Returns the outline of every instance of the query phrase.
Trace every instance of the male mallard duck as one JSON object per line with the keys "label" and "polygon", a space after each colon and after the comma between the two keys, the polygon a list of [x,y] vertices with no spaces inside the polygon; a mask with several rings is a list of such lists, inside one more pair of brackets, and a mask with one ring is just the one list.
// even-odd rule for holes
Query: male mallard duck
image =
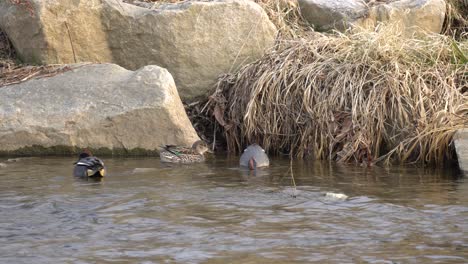
{"label": "male mallard duck", "polygon": [[79,159],[75,164],[74,170],[73,172],[74,176],[79,177],[104,177],[105,173],[105,169],[103,161],[96,157],[92,156],[92,154],[89,150],[85,150],[79,155]]}
{"label": "male mallard duck", "polygon": [[211,152],[207,145],[204,141],[199,140],[192,144],[192,148],[173,146],[175,145],[166,145],[162,147],[164,149],[160,153],[160,158],[162,162],[181,163],[189,163],[202,162],[205,160],[204,153],[207,152]]}
{"label": "male mallard duck", "polygon": [[247,167],[251,170],[254,170],[259,167],[264,167],[269,166],[269,159],[267,155],[263,149],[258,145],[256,144],[252,144],[247,147],[244,151],[240,158],[240,166]]}

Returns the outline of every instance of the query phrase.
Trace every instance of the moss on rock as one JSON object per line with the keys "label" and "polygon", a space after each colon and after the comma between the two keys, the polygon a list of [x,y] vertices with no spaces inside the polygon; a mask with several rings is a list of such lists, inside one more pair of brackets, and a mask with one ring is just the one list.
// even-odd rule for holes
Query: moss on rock
{"label": "moss on rock", "polygon": [[[15,150],[11,151],[0,151],[0,156],[67,156],[76,155],[80,153],[83,148],[80,148],[71,146],[57,145],[59,146],[46,147],[38,145],[32,145]],[[141,148],[128,149],[120,148],[115,148],[111,149],[107,148],[97,148],[87,147],[94,155],[101,156],[159,156],[159,150],[149,150]]]}

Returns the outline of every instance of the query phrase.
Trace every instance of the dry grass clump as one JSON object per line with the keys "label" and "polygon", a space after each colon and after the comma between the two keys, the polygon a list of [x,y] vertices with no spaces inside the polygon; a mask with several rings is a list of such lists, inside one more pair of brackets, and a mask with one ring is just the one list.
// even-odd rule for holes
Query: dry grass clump
{"label": "dry grass clump", "polygon": [[11,68],[9,70],[0,72],[0,87],[9,85],[16,84],[35,78],[42,78],[51,77],[64,72],[71,70],[71,67],[64,65],[55,64],[53,65],[34,66],[28,65],[22,65]]}
{"label": "dry grass clump", "polygon": [[11,68],[12,67],[16,64],[16,53],[11,43],[5,33],[1,30],[0,31],[0,73]]}
{"label": "dry grass clump", "polygon": [[297,0],[253,0],[263,8],[268,15],[270,19],[275,25],[278,29],[280,33],[282,38],[297,38],[306,34],[310,31],[312,31],[311,27],[305,21],[301,14],[299,6]]}
{"label": "dry grass clump", "polygon": [[3,82],[4,83],[11,72],[20,67],[15,50],[12,45],[8,38],[4,32],[0,30],[0,85],[1,87]]}
{"label": "dry grass clump", "polygon": [[224,148],[225,142],[222,138],[222,135],[219,130],[220,129],[216,129],[216,125],[213,120],[209,115],[203,114],[205,110],[204,108],[208,100],[203,100],[201,101],[197,101],[184,104],[185,110],[194,128],[198,134],[200,138],[206,142],[210,142],[216,145],[216,149],[220,150]]}
{"label": "dry grass clump", "polygon": [[23,82],[33,78],[41,78],[53,76],[60,73],[70,70],[71,68],[67,66],[59,65],[48,65],[40,66],[24,65],[18,60],[17,55],[11,43],[8,38],[4,32],[0,30],[0,87]]}
{"label": "dry grass clump", "polygon": [[457,39],[468,39],[468,0],[446,0],[447,4],[447,9],[444,24],[443,32],[447,35],[452,36]]}
{"label": "dry grass clump", "polygon": [[240,151],[247,143],[258,142],[271,152],[286,152],[298,157],[312,156],[318,159],[327,159],[347,162],[372,163],[380,160],[406,162],[441,163],[451,155],[449,144],[455,130],[468,126],[468,65],[466,61],[467,45],[454,43],[446,36],[428,36],[426,40],[406,39],[388,28],[382,29],[377,32],[363,32],[329,36],[318,34],[313,38],[282,42],[279,49],[271,52],[256,62],[242,68],[238,73],[226,75],[219,80],[217,90],[211,98],[210,105],[211,112],[223,129],[229,150],[233,152]]}

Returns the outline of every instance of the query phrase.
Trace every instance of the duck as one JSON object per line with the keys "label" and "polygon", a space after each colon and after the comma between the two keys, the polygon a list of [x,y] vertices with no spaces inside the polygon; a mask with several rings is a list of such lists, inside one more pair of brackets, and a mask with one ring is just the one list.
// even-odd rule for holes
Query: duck
{"label": "duck", "polygon": [[240,158],[240,166],[249,168],[249,170],[255,170],[260,167],[265,167],[269,166],[269,159],[267,154],[266,154],[264,149],[257,144],[250,144],[244,151]]}
{"label": "duck", "polygon": [[209,149],[207,143],[201,140],[198,140],[193,143],[191,148],[183,147],[172,145],[168,145],[162,146],[162,149],[160,153],[160,158],[162,162],[179,163],[193,163],[206,161],[205,160],[204,152],[208,152],[213,153]]}
{"label": "duck", "polygon": [[86,149],[81,153],[79,155],[78,161],[74,163],[75,166],[73,172],[74,176],[79,177],[105,177],[105,171],[104,162],[100,159],[92,155],[90,151]]}

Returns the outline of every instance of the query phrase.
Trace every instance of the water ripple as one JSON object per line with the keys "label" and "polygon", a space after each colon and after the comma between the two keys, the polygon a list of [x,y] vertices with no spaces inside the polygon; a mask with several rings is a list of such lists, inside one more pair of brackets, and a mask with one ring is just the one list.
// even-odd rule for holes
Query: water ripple
{"label": "water ripple", "polygon": [[[118,262],[159,263],[227,263],[324,263],[468,263],[468,182],[448,176],[410,170],[400,173],[398,182],[391,174],[399,172],[395,168],[385,173],[378,169],[374,172],[360,168],[348,168],[337,174],[343,168],[317,164],[295,164],[297,189],[292,188],[284,173],[288,170],[289,161],[275,161],[273,166],[252,177],[236,167],[237,162],[224,159],[194,166],[177,166],[161,164],[155,159],[132,159],[106,160],[110,175],[101,182],[91,182],[75,179],[69,175],[72,159],[44,158],[19,160],[1,168],[0,183],[0,255],[4,263],[112,263]],[[345,194],[347,198],[332,197],[326,193]]]}

